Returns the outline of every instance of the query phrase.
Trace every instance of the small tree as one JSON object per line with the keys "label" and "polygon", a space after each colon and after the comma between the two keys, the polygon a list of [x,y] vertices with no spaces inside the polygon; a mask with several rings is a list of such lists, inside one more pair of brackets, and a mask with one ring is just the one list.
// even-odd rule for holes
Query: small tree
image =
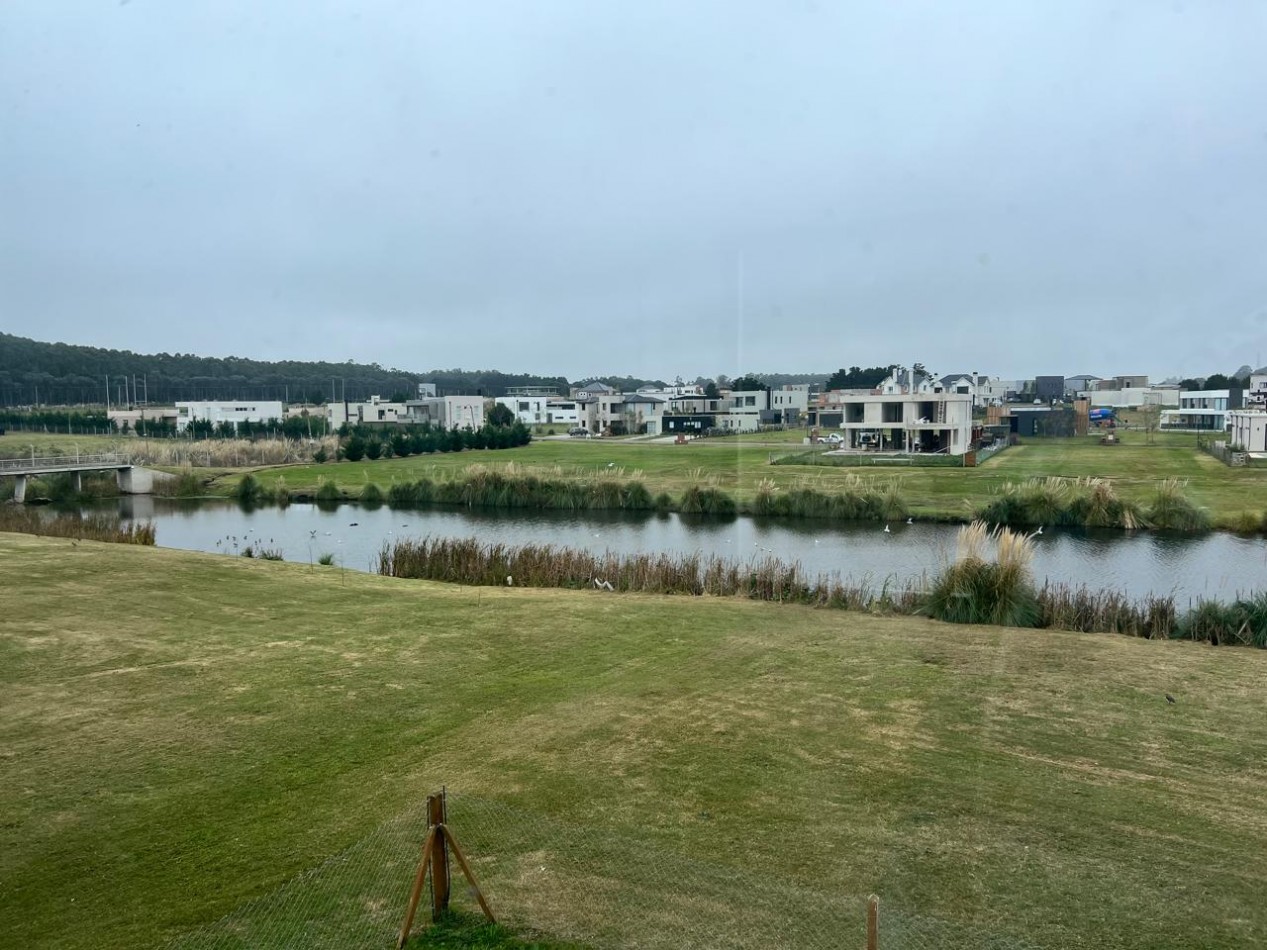
{"label": "small tree", "polygon": [[364,439],[358,435],[353,435],[348,439],[343,448],[343,457],[349,461],[357,462],[362,460],[366,454],[366,444]]}
{"label": "small tree", "polygon": [[1137,418],[1138,418],[1145,432],[1147,444],[1153,444],[1155,440],[1155,434],[1159,427],[1161,411],[1159,405],[1150,404],[1140,407]]}
{"label": "small tree", "polygon": [[516,420],[515,414],[505,404],[497,403],[488,414],[487,421],[489,425],[496,427],[507,427],[513,425]]}

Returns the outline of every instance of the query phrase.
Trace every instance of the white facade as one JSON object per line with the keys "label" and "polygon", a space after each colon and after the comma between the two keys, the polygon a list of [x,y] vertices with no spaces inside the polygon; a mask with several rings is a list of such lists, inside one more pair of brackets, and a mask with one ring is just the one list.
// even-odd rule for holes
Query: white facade
{"label": "white facade", "polygon": [[1180,392],[1176,389],[1163,389],[1151,387],[1131,387],[1117,390],[1096,389],[1079,392],[1079,397],[1090,400],[1091,406],[1097,408],[1135,408],[1143,406],[1159,406],[1178,407]]}
{"label": "white facade", "polygon": [[1226,431],[1230,428],[1229,408],[1237,408],[1238,396],[1234,399],[1230,390],[1180,392],[1178,409],[1162,411],[1161,426],[1167,428],[1198,430]]}
{"label": "white facade", "polygon": [[1250,376],[1248,388],[1245,393],[1245,399],[1246,405],[1267,409],[1267,374],[1255,374]]}
{"label": "white facade", "polygon": [[485,423],[485,401],[483,396],[463,396],[459,395],[412,400],[404,405],[406,412],[399,421],[414,424],[428,423],[437,427],[450,430],[470,428],[474,430],[482,428]]}
{"label": "white facade", "polygon": [[338,429],[345,423],[349,425],[387,423],[396,423],[404,421],[408,413],[405,403],[396,403],[383,400],[380,396],[374,395],[366,402],[335,402],[327,405],[327,418],[332,429]]}
{"label": "white facade", "polygon": [[897,452],[928,452],[960,456],[969,450],[971,444],[973,395],[945,391],[941,385],[924,381],[912,387],[903,384],[896,374],[881,384],[879,391],[848,391],[832,395],[837,397],[833,402],[843,413],[840,427],[845,436],[842,448],[850,450],[873,450]]}
{"label": "white facade", "polygon": [[282,419],[284,414],[282,401],[222,401],[176,402],[177,413],[176,426],[178,432],[183,431],[193,421],[207,421],[214,425],[229,423],[236,429],[238,424],[244,422],[259,423]]}
{"label": "white facade", "polygon": [[1234,410],[1229,413],[1230,436],[1229,444],[1247,452],[1256,454],[1267,453],[1267,412],[1251,410]]}
{"label": "white facade", "polygon": [[513,413],[518,421],[526,425],[546,424],[555,421],[550,416],[550,403],[557,397],[550,395],[526,395],[509,395],[495,398],[495,403],[508,409]]}
{"label": "white facade", "polygon": [[781,414],[781,421],[787,424],[794,424],[800,421],[807,411],[809,402],[809,384],[799,384],[795,385],[786,385],[770,391],[769,408]]}

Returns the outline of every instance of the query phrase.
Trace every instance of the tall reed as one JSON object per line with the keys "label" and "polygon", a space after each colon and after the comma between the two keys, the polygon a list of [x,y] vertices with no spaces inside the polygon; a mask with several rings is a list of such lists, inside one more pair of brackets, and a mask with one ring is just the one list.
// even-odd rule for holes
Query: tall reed
{"label": "tall reed", "polygon": [[116,516],[100,513],[84,514],[63,512],[48,516],[34,510],[16,505],[0,505],[0,532],[14,532],[45,536],[153,546],[156,539],[155,526],[149,522],[123,522]]}
{"label": "tall reed", "polygon": [[550,545],[483,543],[473,539],[398,540],[380,550],[378,569],[383,575],[489,586],[518,586],[606,590],[621,591],[698,596],[741,597],[756,600],[869,610],[914,612],[919,594],[912,588],[888,587],[879,592],[845,584],[837,575],[807,576],[798,562],[789,563],[770,557],[744,562],[714,556],[653,554],[620,555],[608,551],[602,554]]}

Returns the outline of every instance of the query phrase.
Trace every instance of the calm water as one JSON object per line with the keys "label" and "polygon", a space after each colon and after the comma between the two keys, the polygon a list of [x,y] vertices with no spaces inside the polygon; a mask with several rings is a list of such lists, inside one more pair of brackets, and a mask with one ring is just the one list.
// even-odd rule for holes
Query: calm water
{"label": "calm water", "polygon": [[[888,579],[904,582],[936,571],[955,550],[956,525],[893,523],[887,535],[879,525],[833,525],[821,522],[753,519],[716,520],[674,515],[664,517],[592,512],[473,512],[453,510],[402,511],[346,505],[327,511],[306,503],[246,510],[230,502],[183,502],[146,497],[120,500],[123,516],[155,522],[159,546],[234,555],[249,543],[281,550],[287,561],[307,563],[328,552],[349,569],[372,570],[382,544],[403,537],[469,537],[512,544],[531,542],[614,552],[712,553],[742,559],[770,555],[801,563],[808,572],[835,572],[858,583],[877,585]],[[1200,596],[1228,599],[1237,594],[1267,589],[1267,541],[1216,533],[1199,536],[1049,530],[1036,540],[1035,577],[1121,591],[1137,597],[1150,593],[1174,594],[1182,601]]]}

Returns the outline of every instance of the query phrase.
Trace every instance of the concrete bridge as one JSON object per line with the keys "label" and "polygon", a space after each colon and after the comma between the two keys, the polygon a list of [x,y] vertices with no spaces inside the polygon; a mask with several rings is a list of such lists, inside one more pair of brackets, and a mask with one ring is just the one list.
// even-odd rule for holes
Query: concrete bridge
{"label": "concrete bridge", "polygon": [[153,492],[154,472],[134,465],[128,458],[118,453],[48,457],[32,457],[13,459],[0,459],[0,477],[11,476],[15,478],[14,501],[24,503],[28,478],[40,475],[67,473],[72,474],[76,491],[82,490],[82,473],[88,472],[114,470],[121,494],[149,494]]}

